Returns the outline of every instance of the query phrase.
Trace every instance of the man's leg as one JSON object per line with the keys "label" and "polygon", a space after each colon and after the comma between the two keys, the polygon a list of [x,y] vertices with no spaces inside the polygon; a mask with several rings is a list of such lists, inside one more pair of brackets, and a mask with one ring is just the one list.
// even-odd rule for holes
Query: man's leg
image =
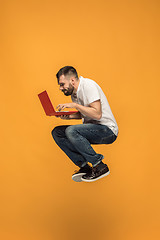
{"label": "man's leg", "polygon": [[88,123],[89,124],[85,124],[73,125],[69,126],[65,129],[65,133],[67,137],[77,151],[78,152],[82,155],[86,162],[88,162],[92,163],[93,167],[100,163],[104,157],[102,154],[99,154],[95,152],[91,145],[92,144],[111,144],[116,138],[116,136],[107,126],[98,124],[94,124]]}
{"label": "man's leg", "polygon": [[[102,154],[97,154],[93,149],[90,144],[110,144],[115,141],[117,137],[107,126],[98,124],[80,124],[78,125],[67,125],[59,126],[53,129],[52,131],[52,135],[55,141],[58,145],[75,164],[81,168],[87,166],[87,162],[91,162],[93,166],[93,170],[97,170],[98,168],[98,174],[97,172],[93,174],[95,176],[90,176],[90,169],[87,169],[87,173],[87,174],[83,176],[87,178],[82,180],[85,181],[94,181],[98,179],[96,178],[100,178],[103,176],[98,176],[103,174],[105,177],[105,171],[109,172],[107,165],[102,162],[103,157],[104,158]],[[83,169],[82,173],[86,171],[86,170]]]}
{"label": "man's leg", "polygon": [[65,133],[66,128],[67,128],[72,125],[62,125],[54,128],[51,133],[53,138],[58,146],[62,149],[65,153],[74,163],[76,165],[80,167],[81,167],[85,166],[87,162],[86,161],[84,158],[77,150],[67,137]]}
{"label": "man's leg", "polygon": [[77,171],[72,175],[72,179],[77,182],[81,182],[82,181],[81,177],[86,174],[91,172],[92,169],[87,163],[83,156],[75,149],[74,145],[70,142],[65,133],[66,128],[70,126],[71,125],[61,125],[63,126],[58,126],[53,129],[51,133],[53,138],[57,144],[66,154],[73,162],[75,165],[79,166],[80,169]]}
{"label": "man's leg", "polygon": [[81,180],[87,182],[92,182],[97,180],[103,177],[108,175],[110,172],[108,166],[102,162],[103,156],[104,155],[98,154],[96,153],[91,146],[91,144],[110,144],[114,142],[116,140],[117,136],[113,133],[111,129],[104,125],[90,124],[82,124],[80,125],[73,125],[66,128],[65,132],[67,137],[74,146],[81,154],[86,160],[88,162],[92,163],[93,167],[91,171],[88,172],[81,177]]}

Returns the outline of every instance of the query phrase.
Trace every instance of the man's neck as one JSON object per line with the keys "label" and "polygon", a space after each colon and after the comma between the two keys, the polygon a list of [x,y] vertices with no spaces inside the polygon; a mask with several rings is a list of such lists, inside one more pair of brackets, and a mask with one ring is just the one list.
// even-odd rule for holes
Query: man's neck
{"label": "man's neck", "polygon": [[76,93],[77,92],[80,81],[80,79],[77,79],[79,80],[75,82],[74,90],[73,93]]}

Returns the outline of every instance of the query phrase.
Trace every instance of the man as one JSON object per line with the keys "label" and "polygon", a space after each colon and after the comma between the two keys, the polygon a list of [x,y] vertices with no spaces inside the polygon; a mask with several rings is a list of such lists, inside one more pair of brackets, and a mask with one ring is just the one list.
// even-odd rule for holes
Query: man
{"label": "man", "polygon": [[109,104],[105,95],[99,85],[94,81],[90,79],[80,76],[79,78],[75,68],[71,66],[65,66],[58,71],[56,75],[60,89],[63,93],[67,96],[71,95],[72,103],[59,104],[56,108],[60,111],[66,108],[74,108],[78,110],[78,112],[70,115],[64,116],[60,116],[61,119],[82,119],[83,124],[71,125],[63,125],[55,127],[51,132],[54,139],[56,143],[65,153],[73,162],[73,163],[79,167],[79,170],[72,175],[72,179],[77,182],[85,181],[86,182],[92,182],[106,176],[110,173],[108,166],[102,162],[104,156],[95,152],[91,145],[92,144],[109,144],[113,143],[116,139],[118,135],[118,127],[115,119],[111,111]]}

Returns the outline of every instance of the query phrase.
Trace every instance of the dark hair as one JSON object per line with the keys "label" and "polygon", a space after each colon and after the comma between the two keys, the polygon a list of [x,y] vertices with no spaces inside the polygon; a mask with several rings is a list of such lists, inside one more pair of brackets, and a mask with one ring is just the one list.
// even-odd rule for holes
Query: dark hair
{"label": "dark hair", "polygon": [[61,75],[65,75],[63,76],[70,75],[74,75],[76,79],[77,78],[78,80],[78,75],[76,69],[74,67],[70,66],[66,66],[62,68],[57,72],[56,76],[59,84],[59,79]]}

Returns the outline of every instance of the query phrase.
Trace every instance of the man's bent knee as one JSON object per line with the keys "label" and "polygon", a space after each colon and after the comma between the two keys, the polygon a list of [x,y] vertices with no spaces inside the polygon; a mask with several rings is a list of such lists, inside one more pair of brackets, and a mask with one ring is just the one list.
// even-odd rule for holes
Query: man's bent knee
{"label": "man's bent knee", "polygon": [[56,126],[51,132],[51,135],[54,136],[56,131],[56,128],[55,130]]}
{"label": "man's bent knee", "polygon": [[65,125],[59,125],[61,126],[56,126],[51,132],[51,133],[53,137],[55,136],[60,137],[64,137],[65,135],[65,129],[66,129],[68,125],[67,126]]}
{"label": "man's bent knee", "polygon": [[74,125],[72,125],[68,127],[65,129],[65,132],[66,136],[72,136],[75,132],[76,131]]}

